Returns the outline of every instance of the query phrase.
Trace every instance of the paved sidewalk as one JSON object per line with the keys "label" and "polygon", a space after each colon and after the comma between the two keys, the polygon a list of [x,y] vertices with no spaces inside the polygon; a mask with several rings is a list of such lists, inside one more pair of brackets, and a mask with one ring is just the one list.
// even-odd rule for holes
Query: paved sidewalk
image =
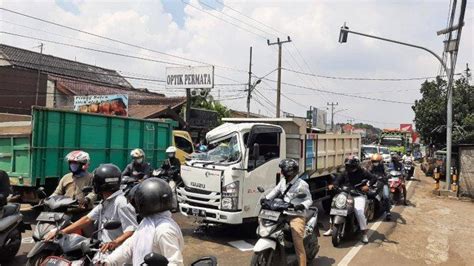
{"label": "paved sidewalk", "polygon": [[397,222],[390,228],[380,228],[388,233],[374,238],[374,242],[363,248],[352,261],[349,265],[455,265],[474,265],[474,232],[473,228],[474,218],[474,203],[432,195],[433,179],[425,176],[418,169],[418,177],[414,184],[413,193],[410,199],[410,206],[403,209],[397,217]]}

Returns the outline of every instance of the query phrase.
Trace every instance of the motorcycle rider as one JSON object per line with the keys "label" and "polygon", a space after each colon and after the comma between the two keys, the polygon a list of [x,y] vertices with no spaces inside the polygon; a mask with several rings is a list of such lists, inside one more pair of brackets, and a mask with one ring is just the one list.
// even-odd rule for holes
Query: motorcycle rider
{"label": "motorcycle rider", "polygon": [[[346,184],[353,186],[361,183],[364,179],[370,181],[368,185],[363,185],[360,189],[362,192],[367,193],[370,185],[374,184],[376,181],[376,177],[372,174],[361,167],[359,157],[351,155],[345,159],[345,172],[337,177],[333,184],[328,186],[328,190],[329,189]],[[366,196],[355,196],[354,199],[354,207],[356,216],[359,223],[360,230],[362,231],[362,241],[364,244],[368,243],[367,217],[365,217]]]}
{"label": "motorcycle rider", "polygon": [[122,177],[123,177],[127,176],[136,178],[140,180],[146,179],[150,177],[152,171],[151,167],[149,163],[145,161],[145,154],[143,150],[138,148],[137,148],[133,150],[132,150],[130,154],[132,161],[130,164],[128,164],[122,173]]}
{"label": "motorcycle rider", "polygon": [[386,219],[389,220],[391,219],[391,213],[390,208],[391,210],[390,196],[390,192],[388,184],[387,171],[386,167],[383,163],[383,159],[382,155],[378,154],[373,154],[371,157],[371,165],[370,163],[369,171],[374,175],[380,177],[382,182],[378,183],[381,185],[376,188],[378,193],[381,189],[383,192],[383,199],[384,203],[383,206],[385,207]]}
{"label": "motorcycle rider", "polygon": [[102,263],[106,265],[123,265],[127,263],[133,263],[133,265],[141,265],[145,256],[150,253],[153,252],[163,255],[169,262],[168,266],[179,266],[183,265],[184,240],[180,229],[177,223],[172,219],[170,210],[172,206],[171,191],[170,187],[164,180],[152,177],[139,184],[134,194],[134,203],[138,214],[143,217],[135,234],[106,258]]}
{"label": "motorcycle rider", "polygon": [[[267,200],[271,200],[280,197],[286,202],[293,203],[295,211],[298,211],[290,221],[290,225],[294,247],[300,266],[306,266],[306,254],[303,241],[305,233],[306,220],[305,212],[313,204],[308,184],[297,176],[299,171],[299,164],[293,159],[285,159],[280,162],[279,166],[281,169],[281,173],[283,176],[279,183],[266,197],[261,199],[261,205]],[[303,199],[296,198],[299,193],[305,193],[306,197]]]}
{"label": "motorcycle rider", "polygon": [[88,153],[80,150],[75,150],[66,155],[66,160],[67,160],[70,172],[63,176],[59,182],[57,187],[51,196],[61,195],[73,198],[78,200],[80,207],[86,209],[91,209],[96,198],[96,194],[92,192],[85,195],[82,191],[83,187],[92,186],[92,181],[93,177],[87,170],[89,166],[90,161],[90,157]]}
{"label": "motorcycle rider", "polygon": [[[121,172],[119,168],[113,164],[102,164],[94,171],[93,184],[94,191],[101,196],[103,200],[88,214],[72,224],[61,230],[61,234],[68,234],[88,226],[96,222],[98,223],[98,228],[102,228],[103,224],[112,220],[121,222],[121,228],[114,230],[104,230],[99,232],[98,239],[104,244],[100,247],[101,252],[111,251],[118,247],[126,240],[132,236],[137,227],[135,207],[128,203],[123,192],[120,188]],[[49,240],[54,239],[55,231],[51,231],[44,239]]]}
{"label": "motorcycle rider", "polygon": [[177,148],[173,146],[169,146],[166,150],[167,157],[168,157],[163,163],[161,167],[166,173],[166,175],[170,177],[176,182],[178,181],[180,174],[180,168],[181,164],[179,160],[176,157]]}
{"label": "motorcycle rider", "polygon": [[391,156],[391,162],[389,168],[392,170],[398,171],[402,171],[403,170],[403,166],[401,162],[400,161],[399,155],[396,153],[392,153]]}

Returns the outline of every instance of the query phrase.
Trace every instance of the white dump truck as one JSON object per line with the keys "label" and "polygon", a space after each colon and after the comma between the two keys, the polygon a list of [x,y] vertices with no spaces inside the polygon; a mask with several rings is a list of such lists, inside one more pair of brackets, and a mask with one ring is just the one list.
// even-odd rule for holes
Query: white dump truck
{"label": "white dump truck", "polygon": [[361,139],[359,134],[330,134],[308,133],[305,119],[299,118],[246,118],[242,119],[229,118],[224,120],[225,123],[209,132],[206,136],[210,149],[205,153],[197,153],[180,168],[184,185],[177,189],[180,212],[186,216],[196,217],[210,223],[239,224],[256,220],[260,211],[259,201],[262,196],[258,191],[256,187],[261,186],[268,190],[274,187],[280,180],[279,162],[285,158],[293,158],[299,162],[301,177],[309,183],[313,199],[327,200],[326,187],[331,173],[336,172],[338,167],[343,166],[344,158],[351,154],[360,155]]}

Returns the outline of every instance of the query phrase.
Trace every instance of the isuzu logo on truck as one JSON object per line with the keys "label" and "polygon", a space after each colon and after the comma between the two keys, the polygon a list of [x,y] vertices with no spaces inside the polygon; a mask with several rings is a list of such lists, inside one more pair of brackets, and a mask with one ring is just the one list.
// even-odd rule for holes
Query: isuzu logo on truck
{"label": "isuzu logo on truck", "polygon": [[205,184],[193,182],[190,182],[190,184],[191,186],[203,189],[205,188]]}

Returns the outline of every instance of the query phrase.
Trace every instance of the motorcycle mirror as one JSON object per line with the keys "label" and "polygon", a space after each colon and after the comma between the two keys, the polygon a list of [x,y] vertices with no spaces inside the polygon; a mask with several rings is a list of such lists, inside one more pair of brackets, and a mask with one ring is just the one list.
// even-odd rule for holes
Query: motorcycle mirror
{"label": "motorcycle mirror", "polygon": [[298,193],[296,197],[299,199],[303,199],[307,197],[307,194],[305,193],[299,193],[299,195]]}
{"label": "motorcycle mirror", "polygon": [[168,265],[168,261],[165,257],[160,254],[154,253],[148,253],[144,258],[144,263],[140,264],[142,265],[159,266],[166,266]]}
{"label": "motorcycle mirror", "polygon": [[89,186],[87,186],[82,189],[82,193],[87,194],[93,191],[93,187]]}
{"label": "motorcycle mirror", "polygon": [[264,193],[265,189],[261,186],[258,186],[257,189],[260,193]]}
{"label": "motorcycle mirror", "polygon": [[191,266],[215,266],[217,265],[217,261],[216,257],[212,256],[208,256],[210,257],[204,257],[197,260],[192,263],[191,262]]}
{"label": "motorcycle mirror", "polygon": [[38,197],[39,199],[43,199],[47,198],[47,195],[45,191],[43,190],[45,190],[44,187],[39,187],[36,192],[37,192]]}
{"label": "motorcycle mirror", "polygon": [[104,224],[104,229],[109,230],[113,230],[117,229],[121,227],[121,222],[119,221],[109,221]]}

